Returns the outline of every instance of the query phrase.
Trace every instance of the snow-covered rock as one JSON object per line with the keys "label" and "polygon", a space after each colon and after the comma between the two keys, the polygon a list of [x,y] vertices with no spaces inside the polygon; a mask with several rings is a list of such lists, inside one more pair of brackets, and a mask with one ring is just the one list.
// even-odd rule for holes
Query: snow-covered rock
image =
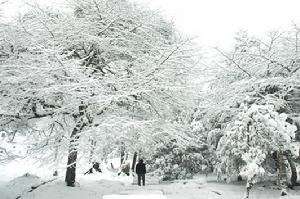
{"label": "snow-covered rock", "polygon": [[27,173],[22,176],[16,178],[10,181],[6,184],[3,184],[0,188],[0,193],[1,199],[14,199],[22,195],[32,189],[32,187],[34,187],[42,183],[43,181],[38,177],[37,176]]}

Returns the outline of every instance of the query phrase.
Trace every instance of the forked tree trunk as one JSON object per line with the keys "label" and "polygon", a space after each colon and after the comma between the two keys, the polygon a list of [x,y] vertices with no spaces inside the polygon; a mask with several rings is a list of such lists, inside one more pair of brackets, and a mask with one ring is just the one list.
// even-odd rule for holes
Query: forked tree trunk
{"label": "forked tree trunk", "polygon": [[137,159],[137,152],[134,152],[132,164],[132,169],[133,173],[135,170],[135,166]]}

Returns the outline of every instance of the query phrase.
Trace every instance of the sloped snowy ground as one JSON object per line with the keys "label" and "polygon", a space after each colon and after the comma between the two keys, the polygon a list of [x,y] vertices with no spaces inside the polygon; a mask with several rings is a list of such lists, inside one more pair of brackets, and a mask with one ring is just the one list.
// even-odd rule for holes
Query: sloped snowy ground
{"label": "sloped snowy ground", "polygon": [[[112,170],[106,167],[102,168],[103,173],[84,175],[78,171],[77,178],[78,183],[76,187],[67,187],[64,182],[64,168],[58,173],[63,174],[54,180],[39,187],[30,192],[32,186],[36,186],[53,179],[50,171],[45,168],[30,166],[27,165],[34,165],[25,160],[7,165],[0,165],[0,199],[15,199],[19,196],[23,199],[138,199],[227,199],[239,199],[243,198],[245,189],[244,183],[234,183],[230,184],[222,183],[217,183],[214,176],[207,178],[200,176],[193,180],[184,180],[158,184],[156,179],[147,175],[145,187],[140,187],[132,183],[137,181],[135,177],[123,175],[117,176],[117,170]],[[280,197],[280,191],[272,188],[271,184],[264,186],[261,184],[254,187],[250,195],[250,199],[300,199],[300,190],[289,190],[289,195],[284,197]],[[27,172],[33,173],[35,175],[22,176]]]}
{"label": "sloped snowy ground", "polygon": [[101,199],[103,195],[107,195],[120,192],[125,189],[126,184],[129,179],[122,179],[122,181],[107,180],[105,179],[100,180],[98,176],[94,175],[84,176],[78,176],[78,183],[76,187],[67,187],[62,179],[58,178],[53,181],[40,186],[34,190],[30,192],[32,186],[35,186],[40,184],[44,181],[35,176],[30,175],[26,177],[24,176],[15,179],[7,183],[0,186],[0,199],[16,199],[19,195],[23,199],[74,199],[94,199],[98,198]]}
{"label": "sloped snowy ground", "polygon": [[38,177],[33,175],[27,174],[24,175],[19,177],[18,177],[2,185],[0,185],[0,198],[8,199],[12,198],[12,199],[16,198],[21,195],[28,190],[30,190],[32,186],[36,186],[42,183],[42,180]]}
{"label": "sloped snowy ground", "polygon": [[[87,175],[86,176],[78,175],[78,186],[74,187],[66,187],[62,178],[58,178],[55,180],[37,188],[33,192],[28,192],[31,186],[39,184],[45,180],[35,176],[29,175],[20,177],[1,185],[0,188],[0,199],[14,199],[21,194],[21,199],[103,199],[185,199],[241,199],[244,194],[244,184],[230,184],[211,182],[206,182],[205,178],[201,178],[193,180],[182,181],[178,181],[171,183],[167,183],[155,185],[148,185],[140,187],[132,184],[132,177],[122,176],[117,176],[114,174],[109,174],[105,174]],[[258,185],[251,193],[251,199],[280,199],[285,198],[292,199],[296,199],[300,198],[300,191],[294,190],[295,191],[290,190],[288,196],[282,197],[280,195],[280,191],[272,189],[270,186],[263,187]]]}

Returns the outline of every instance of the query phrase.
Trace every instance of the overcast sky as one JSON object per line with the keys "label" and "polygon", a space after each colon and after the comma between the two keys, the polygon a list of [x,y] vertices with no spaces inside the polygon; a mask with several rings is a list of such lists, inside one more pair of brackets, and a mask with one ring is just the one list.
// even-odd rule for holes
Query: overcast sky
{"label": "overcast sky", "polygon": [[[226,49],[232,46],[234,34],[241,29],[246,30],[253,34],[260,35],[271,30],[284,29],[295,23],[300,22],[300,0],[132,0],[143,4],[152,8],[161,10],[167,18],[173,20],[179,29],[186,34],[193,36],[198,36],[198,40],[201,45],[208,47],[219,46]],[[9,15],[13,15],[22,9],[22,0],[9,0],[11,4],[5,9],[4,14]],[[39,0],[38,2],[56,5],[60,0]]]}

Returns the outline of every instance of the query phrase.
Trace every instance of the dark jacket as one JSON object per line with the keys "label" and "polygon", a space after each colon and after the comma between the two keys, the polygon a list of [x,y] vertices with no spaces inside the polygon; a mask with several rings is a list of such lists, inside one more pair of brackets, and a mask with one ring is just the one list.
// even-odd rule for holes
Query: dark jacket
{"label": "dark jacket", "polygon": [[146,174],[146,168],[144,163],[140,162],[136,165],[136,173],[139,174]]}

